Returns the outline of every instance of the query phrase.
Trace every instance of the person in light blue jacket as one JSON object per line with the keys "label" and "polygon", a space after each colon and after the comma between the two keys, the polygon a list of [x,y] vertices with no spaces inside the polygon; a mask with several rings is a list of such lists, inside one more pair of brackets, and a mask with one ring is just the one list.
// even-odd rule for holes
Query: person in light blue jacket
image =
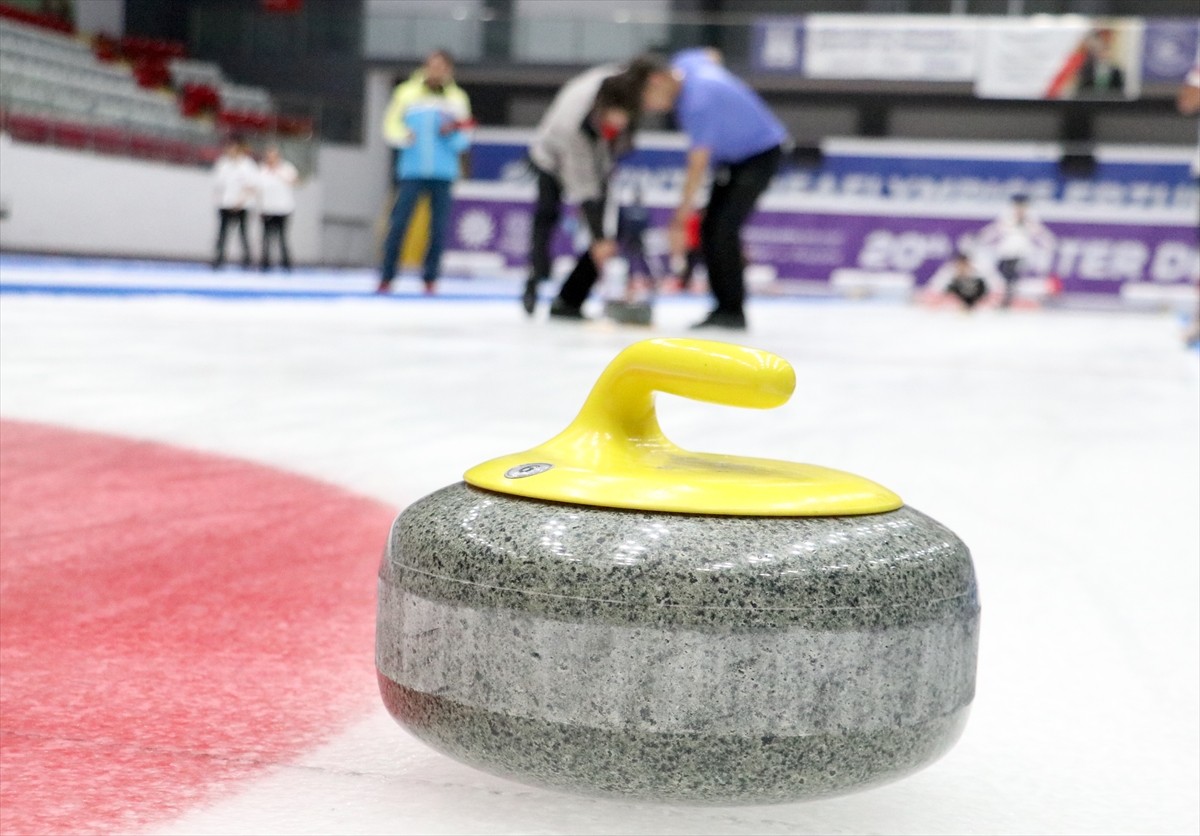
{"label": "person in light blue jacket", "polygon": [[426,293],[432,293],[439,273],[446,226],[449,220],[452,184],[459,176],[459,157],[470,145],[471,112],[468,96],[452,81],[453,61],[447,52],[439,50],[430,54],[423,67],[395,89],[384,118],[383,131],[385,140],[400,151],[397,161],[398,189],[384,245],[379,292],[386,293],[395,276],[400,249],[418,199],[424,194],[429,196],[430,206],[429,242],[422,275]]}

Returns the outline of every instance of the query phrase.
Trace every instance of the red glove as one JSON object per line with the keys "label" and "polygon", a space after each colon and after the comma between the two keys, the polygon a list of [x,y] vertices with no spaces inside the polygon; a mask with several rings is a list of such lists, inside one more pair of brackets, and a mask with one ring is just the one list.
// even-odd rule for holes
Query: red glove
{"label": "red glove", "polygon": [[440,132],[444,137],[461,130],[466,130],[473,129],[477,124],[475,119],[469,117],[465,119],[455,120],[450,120],[443,122]]}

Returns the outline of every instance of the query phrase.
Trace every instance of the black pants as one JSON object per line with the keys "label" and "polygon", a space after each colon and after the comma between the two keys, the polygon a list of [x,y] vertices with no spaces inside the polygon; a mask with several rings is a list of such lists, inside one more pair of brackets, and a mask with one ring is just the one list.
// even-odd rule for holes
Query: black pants
{"label": "black pants", "polygon": [[557,178],[530,163],[537,179],[537,200],[533,217],[530,250],[530,278],[540,281],[549,278],[551,271],[550,242],[561,215],[562,188]]}
{"label": "black pants", "polygon": [[[551,272],[550,241],[561,217],[562,187],[557,178],[530,162],[530,166],[537,178],[537,200],[533,218],[530,250],[531,280],[540,281],[549,278]],[[573,307],[581,307],[588,297],[598,278],[599,272],[589,250],[581,254],[574,268],[559,290],[558,299]]]}
{"label": "black pants", "polygon": [[271,265],[270,252],[272,239],[277,237],[281,258],[280,263],[285,270],[291,270],[291,264],[286,234],[288,215],[273,215],[264,214],[261,216],[262,224],[261,259],[261,266],[263,270],[269,269]]}
{"label": "black pants", "polygon": [[587,299],[599,276],[597,265],[592,257],[589,249],[580,256],[573,270],[559,290],[558,298],[566,304],[576,308],[581,307]]}
{"label": "black pants", "polygon": [[225,260],[225,243],[228,227],[232,224],[238,225],[243,258],[242,263],[244,267],[248,267],[251,262],[250,246],[248,241],[246,218],[248,212],[244,209],[230,209],[220,208],[219,213],[219,228],[216,246],[216,253],[213,264],[214,268],[221,266]]}
{"label": "black pants", "polygon": [[1021,265],[1020,259],[1014,258],[1008,258],[997,261],[996,266],[1005,283],[1005,288],[1001,303],[1001,307],[1010,307],[1015,293],[1015,286],[1018,279]]}
{"label": "black pants", "polygon": [[720,165],[716,168],[709,201],[701,227],[701,244],[708,273],[710,288],[716,301],[716,311],[742,314],[745,296],[744,275],[745,265],[741,244],[741,229],[779,167],[782,155],[778,146],[736,163]]}
{"label": "black pants", "polygon": [[985,283],[981,280],[952,281],[947,288],[947,292],[956,297],[964,304],[967,309],[971,309],[986,296],[987,289]]}
{"label": "black pants", "polygon": [[698,248],[694,249],[690,249],[686,252],[683,270],[679,277],[681,290],[690,287],[695,270],[703,261],[702,251]]}

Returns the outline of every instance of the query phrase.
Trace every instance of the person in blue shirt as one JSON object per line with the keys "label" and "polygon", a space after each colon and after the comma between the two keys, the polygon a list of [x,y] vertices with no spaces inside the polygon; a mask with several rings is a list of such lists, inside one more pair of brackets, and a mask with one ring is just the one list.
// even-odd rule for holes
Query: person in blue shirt
{"label": "person in blue shirt", "polygon": [[439,273],[446,224],[449,220],[452,184],[459,176],[460,156],[470,145],[469,129],[473,124],[468,96],[453,82],[453,59],[445,50],[436,50],[429,55],[423,67],[395,89],[383,120],[384,139],[399,151],[396,167],[398,189],[384,246],[379,293],[386,293],[394,278],[401,245],[417,202],[422,194],[428,194],[430,203],[429,241],[424,263],[423,278],[426,293],[432,293]]}
{"label": "person in blue shirt", "polygon": [[697,49],[678,53],[669,65],[661,64],[648,78],[643,95],[643,108],[648,111],[673,110],[680,129],[689,137],[687,168],[679,206],[668,229],[673,257],[682,256],[686,248],[686,222],[697,207],[701,186],[711,169],[712,183],[700,234],[711,290],[717,306],[696,328],[745,329],[745,266],[741,243],[741,229],[781,163],[787,132],[762,99],[746,84],[724,68],[715,50]]}

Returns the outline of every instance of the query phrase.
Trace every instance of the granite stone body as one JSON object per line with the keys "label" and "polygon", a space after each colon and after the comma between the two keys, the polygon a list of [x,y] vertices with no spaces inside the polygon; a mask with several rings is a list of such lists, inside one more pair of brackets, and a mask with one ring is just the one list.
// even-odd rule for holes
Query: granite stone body
{"label": "granite stone body", "polygon": [[382,694],[389,711],[419,738],[457,758],[507,777],[593,794],[712,804],[782,802],[833,794],[899,777],[939,757],[960,735],[974,691],[979,612],[974,573],[967,547],[949,530],[908,506],[882,514],[834,517],[721,517],[606,509],[515,498],[459,483],[432,494],[407,509],[395,522],[380,573],[376,661]]}

